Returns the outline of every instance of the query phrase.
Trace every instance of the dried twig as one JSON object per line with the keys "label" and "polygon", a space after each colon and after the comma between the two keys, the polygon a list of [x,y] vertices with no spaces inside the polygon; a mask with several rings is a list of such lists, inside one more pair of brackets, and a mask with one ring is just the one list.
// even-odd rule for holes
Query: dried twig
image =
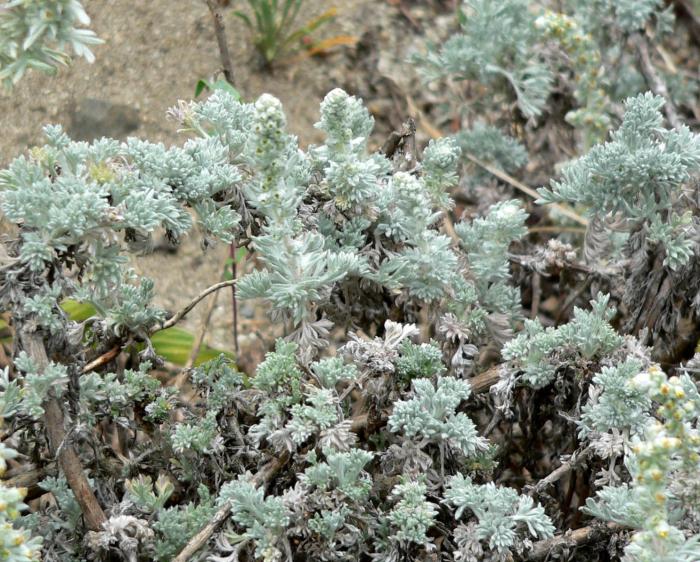
{"label": "dried twig", "polygon": [[[234,341],[234,350],[237,356],[239,352],[238,331],[238,313],[237,302],[236,287],[234,283],[231,287],[232,307],[233,337]],[[231,261],[232,280],[235,282],[237,278],[236,247],[236,242],[232,241],[229,247],[229,253]]]}
{"label": "dried twig", "polygon": [[562,463],[558,468],[554,470],[547,476],[539,481],[530,489],[529,494],[534,495],[539,494],[551,485],[557,482],[567,474],[585,462],[592,452],[592,447],[589,446],[577,453],[574,453],[569,460]]}
{"label": "dried twig", "polygon": [[229,51],[225,28],[218,0],[206,0],[206,3],[212,15],[218,47],[220,55],[220,59],[223,69],[223,73],[226,80],[229,84],[234,85],[234,74],[233,67]]}
{"label": "dried twig", "polygon": [[121,346],[115,346],[95,359],[84,366],[81,372],[83,374],[90,372],[104,365],[109,362],[117,356],[121,350]]}
{"label": "dried twig", "polygon": [[533,547],[526,555],[525,560],[532,561],[537,561],[545,559],[551,553],[559,549],[577,547],[586,544],[606,539],[611,535],[616,532],[624,530],[624,527],[615,523],[609,523],[606,525],[593,525],[574,530],[568,533],[534,543]]}
{"label": "dried twig", "polygon": [[682,121],[675,106],[672,101],[666,85],[664,81],[657,72],[652,62],[650,54],[648,41],[645,35],[641,33],[635,33],[631,38],[639,56],[642,74],[643,74],[648,85],[654,93],[664,99],[664,110],[667,117],[668,121],[675,130],[682,126]]}
{"label": "dried twig", "polygon": [[[221,289],[234,285],[237,281],[234,279],[218,283],[209,287],[196,296],[191,302],[161,325],[156,327],[151,330],[150,335],[152,335],[159,331],[173,327],[181,320],[202,300],[210,294]],[[108,362],[118,354],[123,346],[123,342],[115,346],[89,363],[82,369],[82,373],[84,374]]]}
{"label": "dried twig", "polygon": [[[86,477],[78,454],[71,443],[66,438],[63,410],[59,401],[50,390],[48,397],[43,404],[44,412],[44,424],[47,434],[51,451],[57,458],[59,466],[80,507],[88,528],[94,531],[100,531],[106,521],[106,517],[93,492]],[[36,332],[27,332],[20,328],[18,331],[19,339],[25,352],[32,358],[39,371],[43,371],[50,365],[42,337]]]}
{"label": "dried twig", "polygon": [[[191,558],[209,539],[217,528],[230,516],[231,506],[230,502],[226,502],[215,514],[211,520],[193,537],[190,540],[173,562],[188,562]],[[286,463],[289,459],[289,453],[286,453],[274,458],[258,471],[253,477],[251,482],[255,487],[266,486]]]}
{"label": "dried twig", "polygon": [[198,295],[187,305],[160,326],[151,330],[151,335],[159,331],[173,327],[185,316],[202,300],[208,295],[223,288],[229,287],[235,284],[237,280],[234,279],[230,280],[226,280],[211,286],[203,291]]}
{"label": "dried twig", "polygon": [[[471,154],[463,152],[463,156],[499,179],[509,184],[516,189],[536,199],[540,199],[540,195],[536,191],[505,172],[489,164],[482,161]],[[584,226],[588,226],[588,220],[577,213],[568,207],[554,203],[550,205],[563,215]]]}
{"label": "dried twig", "polygon": [[201,350],[206,334],[216,303],[219,292],[215,292],[210,299],[196,340],[194,344],[189,357],[185,365],[184,370],[192,368]]}

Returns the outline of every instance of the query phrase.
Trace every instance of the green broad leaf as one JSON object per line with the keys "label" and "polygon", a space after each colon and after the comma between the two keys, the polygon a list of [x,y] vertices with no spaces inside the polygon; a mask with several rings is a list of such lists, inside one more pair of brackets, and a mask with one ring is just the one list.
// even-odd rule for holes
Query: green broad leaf
{"label": "green broad leaf", "polygon": [[196,83],[194,95],[195,98],[199,97],[202,92],[206,89],[210,89],[209,88],[207,81],[201,79]]}
{"label": "green broad leaf", "polygon": [[236,253],[235,260],[237,264],[242,262],[243,259],[247,256],[248,252],[246,248],[245,247],[241,247],[237,249]]}
{"label": "green broad leaf", "polygon": [[89,303],[81,303],[74,300],[68,299],[61,302],[61,307],[66,313],[72,321],[81,322],[97,314],[95,307]]}
{"label": "green broad leaf", "polygon": [[214,91],[219,90],[225,91],[235,98],[237,101],[241,101],[242,97],[239,91],[228,82],[223,79],[216,80],[214,83],[206,80],[200,79],[197,83],[195,89],[195,98],[200,96],[204,90]]}
{"label": "green broad leaf", "polygon": [[[151,341],[157,353],[167,361],[183,367],[187,362],[195,342],[195,336],[189,332],[180,328],[175,327],[160,331],[152,336]],[[215,349],[203,344],[194,364],[196,366],[207,361],[215,359],[222,353],[233,360],[235,356],[229,352]]]}

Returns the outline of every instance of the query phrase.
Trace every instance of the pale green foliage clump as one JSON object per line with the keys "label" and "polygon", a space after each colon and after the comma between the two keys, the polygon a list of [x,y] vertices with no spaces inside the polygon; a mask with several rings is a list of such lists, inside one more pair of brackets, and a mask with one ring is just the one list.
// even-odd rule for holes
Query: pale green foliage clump
{"label": "pale green foliage clump", "polygon": [[632,383],[634,379],[642,370],[642,365],[638,360],[629,359],[623,363],[610,367],[603,367],[600,373],[594,375],[593,382],[603,393],[591,399],[583,408],[580,425],[579,434],[584,437],[592,431],[602,432],[626,430],[635,433],[642,432],[649,420],[648,412],[651,405],[648,395],[645,391]]}
{"label": "pale green foliage clump", "polygon": [[515,369],[522,373],[519,378],[522,383],[537,388],[547,385],[553,380],[559,367],[578,357],[588,361],[603,357],[621,346],[623,340],[607,322],[616,314],[614,309],[608,306],[609,296],[599,295],[595,301],[591,301],[591,312],[575,307],[574,317],[568,324],[555,328],[544,328],[538,321],[526,320],[523,332],[505,345],[502,352],[504,359],[511,361]]}
{"label": "pale green foliage clump", "polygon": [[64,365],[50,362],[41,373],[27,353],[23,351],[17,357],[15,364],[20,373],[10,382],[8,368],[3,371],[0,380],[0,386],[3,392],[0,398],[0,416],[7,417],[21,415],[37,420],[44,414],[43,403],[51,389],[58,398],[62,395],[68,380],[68,371]]}
{"label": "pale green foliage clump", "polygon": [[371,452],[359,449],[353,449],[343,452],[339,452],[331,450],[324,450],[326,461],[318,462],[313,454],[309,459],[311,465],[300,478],[301,482],[307,485],[315,487],[323,491],[336,489],[354,501],[362,501],[367,498],[371,487],[372,479],[364,470],[365,466],[375,457]]}
{"label": "pale green foliage clump", "polygon": [[[263,215],[264,221],[261,234],[253,238],[253,245],[265,267],[241,279],[237,287],[242,298],[263,297],[272,302],[275,318],[289,318],[297,328],[300,343],[320,345],[330,325],[326,320],[318,322],[318,315],[339,285],[359,279],[397,290],[405,290],[413,298],[433,302],[445,296],[457,274],[458,261],[448,237],[437,232],[438,209],[448,206],[446,190],[455,183],[459,149],[450,141],[436,141],[427,147],[420,175],[392,171],[391,163],[380,153],[368,154],[367,143],[374,122],[362,102],[337,88],[328,94],[321,105],[321,117],[316,126],[326,134],[325,144],[312,147],[305,153],[298,149],[296,138],[285,132],[285,118],[278,100],[264,95],[252,106],[234,103],[224,94],[216,93],[205,103],[187,110],[183,118],[194,130],[215,130],[225,135],[233,160],[244,160],[251,173],[243,178],[242,192],[248,206]],[[301,205],[304,196],[314,196],[315,203]],[[235,121],[228,116],[232,111],[240,116]]]}
{"label": "pale green foliage clump", "polygon": [[232,186],[240,177],[239,171],[227,161],[227,151],[216,138],[192,139],[182,147],[165,148],[161,145],[131,139],[125,143],[103,138],[91,144],[71,141],[59,126],[44,128],[49,144],[33,151],[29,158],[19,157],[0,173],[1,205],[6,218],[23,226],[19,260],[36,276],[55,268],[64,252],[73,252],[81,274],[79,282],[58,277],[50,289],[41,289],[24,301],[25,314],[32,314],[50,331],[59,333],[66,320],[56,304],[68,296],[91,302],[105,319],[106,327],[119,335],[151,329],[165,318],[165,312],[150,306],[154,287],[149,279],[137,280],[127,266],[124,249],[140,252],[149,248],[153,234],[162,228],[171,239],[178,239],[192,227],[192,217],[185,207],[193,208],[205,235],[230,241],[241,216],[227,204],[232,194]]}
{"label": "pale green foliage clump", "polygon": [[327,95],[321,105],[321,119],[315,126],[327,135],[325,145],[312,149],[315,167],[323,170],[326,180],[320,186],[331,195],[339,209],[370,210],[378,195],[376,186],[381,177],[386,176],[389,172],[389,162],[379,154],[367,155],[367,142],[374,125],[374,120],[359,99],[349,96],[343,90],[335,89]]}
{"label": "pale green foliage clump", "polygon": [[157,520],[153,524],[153,530],[157,532],[160,537],[155,544],[155,557],[160,562],[170,561],[182,548],[190,537],[194,535],[201,527],[201,521],[210,519],[215,511],[214,503],[206,486],[200,485],[197,489],[199,503],[192,502],[176,507],[163,508],[157,511]]}
{"label": "pale green foliage clump", "polygon": [[425,343],[417,345],[408,340],[404,340],[399,348],[400,356],[395,362],[397,374],[406,382],[416,378],[427,378],[443,375],[446,370],[442,358],[442,352],[435,342]]}
{"label": "pale green foliage clump", "polygon": [[290,513],[280,498],[274,497],[265,497],[264,491],[242,478],[226,484],[221,489],[218,501],[220,505],[225,502],[230,502],[234,521],[246,529],[245,533],[236,538],[240,539],[248,538],[254,541],[257,556],[266,559],[275,559],[271,556],[271,552],[278,551],[276,547],[284,530],[290,521]]}
{"label": "pale green foliage clump", "polygon": [[353,364],[347,364],[339,357],[323,358],[316,362],[312,366],[312,371],[322,386],[326,388],[334,388],[341,380],[355,380],[358,376],[358,372],[357,367]]}
{"label": "pale green foliage clump", "polygon": [[[28,506],[22,501],[26,493],[26,489],[6,486],[0,482],[0,558],[5,561],[12,562],[31,562],[39,560],[42,542],[41,537],[31,537],[29,532],[14,524],[20,516],[20,512],[26,510]],[[0,442],[0,476],[4,476],[7,466],[7,460],[15,458],[18,452],[9,448],[4,444]]]}
{"label": "pale green foliage clump", "polygon": [[186,542],[199,528],[202,519],[210,518],[214,511],[214,503],[205,486],[200,486],[197,490],[199,500],[198,504],[190,503],[181,506],[165,508],[165,506],[174,491],[174,487],[168,478],[162,475],[153,483],[150,477],[143,475],[125,482],[126,493],[125,500],[134,504],[141,513],[153,519],[153,532],[146,525],[146,521],[142,519],[133,522],[141,525],[141,539],[146,538],[150,541],[156,536],[153,546],[153,559],[163,562],[170,560],[175,556]]}
{"label": "pale green foliage clump", "polygon": [[533,42],[538,33],[534,25],[535,17],[530,11],[526,0],[506,0],[502,2],[492,2],[488,0],[469,0],[463,2],[464,10],[461,15],[461,33],[453,35],[438,51],[434,51],[417,60],[421,63],[420,70],[430,79],[451,75],[460,80],[472,80],[486,85],[493,90],[498,90],[499,83],[504,83],[525,116],[532,117],[540,114],[548,97],[552,80],[551,72],[541,60]]}
{"label": "pale green foliage clump", "polygon": [[457,184],[459,179],[457,172],[458,164],[461,154],[461,150],[457,142],[453,138],[446,137],[430,141],[423,154],[422,168],[424,174],[426,187],[431,197],[431,202],[434,207],[441,208],[451,208],[453,203],[447,190]]}
{"label": "pale green foliage clump", "polygon": [[[471,154],[486,163],[495,165],[499,168],[509,173],[513,173],[528,162],[528,153],[524,146],[517,140],[505,134],[495,126],[477,123],[473,127],[461,131],[453,138],[463,152]],[[488,177],[485,171],[477,168],[473,177],[469,177],[469,181],[482,180]]]}
{"label": "pale green foliage clump", "polygon": [[[460,322],[464,323],[467,332],[471,334],[473,339],[483,336],[489,325],[489,316],[497,315],[505,319],[505,326],[512,329],[515,323],[521,316],[521,310],[519,290],[510,284],[510,276],[508,252],[511,243],[522,238],[528,232],[525,223],[528,216],[517,201],[512,200],[499,203],[491,207],[485,217],[477,218],[470,223],[463,222],[456,224],[455,229],[465,250],[471,279],[467,280],[462,278],[456,280],[454,300],[448,305],[448,309]],[[502,334],[494,334],[500,340]]]}
{"label": "pale green foliage clump", "polygon": [[435,504],[426,500],[427,486],[422,482],[412,482],[408,481],[397,485],[392,489],[391,498],[398,501],[387,517],[390,523],[396,531],[396,540],[405,541],[421,544],[429,542],[426,532],[432,525],[438,510]]}
{"label": "pale green foliage clump", "polygon": [[90,19],[79,0],[9,0],[0,9],[0,81],[9,86],[18,83],[28,68],[35,68],[50,73],[55,72],[57,65],[67,65],[71,58],[65,49],[69,46],[76,56],[84,57],[89,63],[95,60],[89,46],[102,43],[91,30],[77,27],[89,25]]}
{"label": "pale green foliage clump", "polygon": [[459,405],[470,396],[471,390],[469,382],[451,377],[438,377],[436,387],[430,379],[417,379],[413,381],[413,399],[397,402],[389,419],[389,428],[394,432],[401,432],[408,437],[418,439],[422,445],[432,442],[440,444],[444,443],[458,450],[467,457],[473,457],[487,449],[487,441],[479,436],[476,427],[466,414],[456,411]]}
{"label": "pale green foliage clump", "polygon": [[626,33],[630,33],[643,29],[647,25],[654,22],[661,31],[669,31],[673,24],[673,11],[661,0],[595,0],[587,3],[575,2],[574,7],[583,21],[592,29],[602,34],[614,27]]}
{"label": "pale green foliage clump", "polygon": [[546,538],[553,536],[555,528],[542,506],[538,505],[528,496],[520,495],[513,489],[497,486],[492,483],[481,485],[473,484],[470,478],[458,475],[448,480],[444,501],[456,508],[455,518],[459,519],[468,509],[477,517],[476,538],[487,542],[490,549],[503,553],[516,545],[516,543],[529,537]]}
{"label": "pale green foliage clump", "polygon": [[700,558],[700,534],[683,531],[683,521],[697,520],[698,510],[697,467],[700,460],[700,435],[697,424],[700,413],[700,393],[694,381],[686,374],[668,378],[657,365],[652,365],[646,370],[636,375],[631,382],[631,387],[659,406],[656,411],[659,420],[649,420],[643,434],[631,443],[631,454],[625,459],[631,480],[631,485],[607,486],[597,493],[597,500],[589,498],[585,508],[586,512],[605,520],[614,521],[637,530],[625,550],[625,562],[640,562],[649,560],[689,562]]}
{"label": "pale green foliage clump", "polygon": [[700,170],[700,138],[684,126],[677,130],[665,130],[662,125],[663,118],[660,110],[664,103],[662,98],[647,93],[627,100],[625,116],[619,129],[612,133],[610,141],[593,147],[590,152],[564,168],[561,180],[552,182],[552,189],[540,188],[541,202],[566,202],[585,206],[596,216],[618,215],[634,223],[643,223],[648,230],[648,239],[662,244],[666,251],[665,264],[674,269],[686,263],[692,254],[694,244],[686,231],[691,219],[689,215],[680,216],[674,209],[674,205],[685,183]]}

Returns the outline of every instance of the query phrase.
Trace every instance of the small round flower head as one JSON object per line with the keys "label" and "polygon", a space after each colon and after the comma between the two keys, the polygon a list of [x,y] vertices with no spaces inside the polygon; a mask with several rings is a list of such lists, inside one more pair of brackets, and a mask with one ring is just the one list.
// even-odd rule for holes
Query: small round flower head
{"label": "small round flower head", "polygon": [[266,136],[277,137],[286,126],[286,118],[280,101],[275,97],[269,94],[262,94],[255,103],[255,132],[261,136]]}

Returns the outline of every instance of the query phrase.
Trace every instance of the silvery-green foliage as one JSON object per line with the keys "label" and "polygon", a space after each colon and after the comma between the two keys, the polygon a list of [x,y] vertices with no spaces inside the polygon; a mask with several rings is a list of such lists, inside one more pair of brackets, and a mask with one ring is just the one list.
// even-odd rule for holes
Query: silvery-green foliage
{"label": "silvery-green foliage", "polygon": [[593,385],[589,391],[589,401],[584,405],[579,426],[579,437],[585,437],[593,431],[603,433],[611,431],[628,431],[633,434],[643,432],[650,419],[649,413],[651,402],[647,392],[633,383],[634,378],[642,371],[642,365],[640,361],[631,358],[614,366],[603,366],[600,372],[593,377]]}
{"label": "silvery-green foliage", "polygon": [[351,449],[347,451],[335,451],[328,449],[324,451],[325,461],[318,461],[314,453],[307,458],[311,465],[299,477],[300,481],[305,485],[317,488],[323,491],[337,490],[355,502],[360,502],[366,499],[371,489],[372,479],[370,475],[364,471],[365,467],[375,456],[372,452],[359,449]]}
{"label": "silvery-green foliage", "polygon": [[606,486],[596,492],[596,501],[589,497],[582,511],[599,519],[614,522],[632,527],[641,527],[643,523],[645,516],[644,510],[637,500],[634,488],[625,483],[618,486]]}
{"label": "silvery-green foliage", "polygon": [[[17,415],[21,410],[22,404],[22,390],[17,377],[10,380],[9,366],[3,369],[0,373],[0,420]],[[0,461],[0,467],[4,467],[4,461]]]}
{"label": "silvery-green foliage", "polygon": [[425,184],[431,196],[433,206],[439,208],[450,208],[453,204],[447,190],[457,184],[459,179],[457,173],[457,164],[461,155],[460,148],[453,138],[446,137],[430,141],[423,154],[422,167]]}
{"label": "silvery-green foliage", "polygon": [[258,365],[252,385],[256,388],[272,395],[279,394],[288,396],[292,401],[299,401],[301,394],[300,382],[302,375],[301,370],[297,364],[295,354],[299,346],[292,342],[285,342],[281,339],[276,342],[275,351],[267,353],[263,362]]}
{"label": "silvery-green foliage", "polygon": [[[0,554],[3,560],[10,562],[30,562],[39,560],[42,543],[41,537],[32,537],[30,533],[21,527],[20,513],[29,507],[23,502],[27,489],[6,486],[0,482],[0,528]],[[17,452],[0,442],[0,476],[4,475],[7,467],[7,460],[16,458]]]}
{"label": "silvery-green foliage", "polygon": [[470,270],[478,280],[478,285],[483,297],[487,292],[487,288],[493,284],[509,278],[507,251],[509,246],[512,242],[521,238],[528,232],[525,223],[528,216],[517,201],[512,200],[492,205],[485,217],[476,219],[469,223],[460,223],[454,226],[467,252]]}
{"label": "silvery-green foliage", "polygon": [[203,521],[209,520],[215,512],[215,505],[206,486],[200,485],[197,489],[198,503],[191,502],[184,505],[160,509],[157,512],[157,520],[152,525],[157,534],[157,539],[154,546],[155,559],[161,562],[167,562],[172,560],[194,534],[200,530]]}
{"label": "silvery-green foliage", "polygon": [[[65,365],[50,362],[41,372],[26,352],[22,350],[14,363],[19,372],[14,381],[4,386],[3,397],[5,408],[36,420],[44,414],[43,404],[51,390],[55,397],[61,397],[68,381],[68,371]],[[17,381],[21,382],[21,391],[16,393]]]}
{"label": "silvery-green foliage", "polygon": [[327,249],[323,236],[313,233],[305,233],[296,238],[281,240],[271,236],[260,237],[254,241],[254,248],[268,268],[253,272],[242,278],[238,285],[238,293],[242,299],[261,297],[270,299],[275,311],[282,312],[289,311],[295,325],[310,318],[312,304],[329,298],[331,287],[351,273],[359,273],[361,266],[360,258],[351,251],[335,252]]}
{"label": "silvery-green foliage", "polygon": [[28,68],[35,68],[52,74],[58,65],[66,65],[71,60],[66,48],[70,47],[76,56],[84,57],[89,63],[95,60],[89,47],[103,42],[91,30],[80,27],[90,25],[90,19],[83,7],[82,2],[75,0],[11,0],[4,3],[0,10],[0,80],[7,86],[11,86],[20,80]]}
{"label": "silvery-green foliage", "polygon": [[295,137],[286,132],[286,119],[279,101],[266,94],[253,104],[243,104],[218,91],[203,103],[180,107],[174,112],[186,127],[202,135],[213,135],[228,147],[229,160],[243,169],[238,211],[245,222],[256,216],[261,228],[250,239],[263,267],[244,276],[238,283],[238,295],[243,298],[263,297],[272,304],[273,318],[290,320],[296,329],[292,336],[306,347],[321,347],[331,324],[323,315],[334,311],[328,304],[341,286],[370,282],[423,301],[436,301],[448,295],[458,272],[458,258],[448,237],[438,232],[439,211],[450,206],[445,191],[455,183],[459,149],[451,140],[437,140],[427,147],[423,163],[410,172],[393,172],[391,163],[381,154],[368,152],[368,139],[374,123],[361,101],[336,88],[324,98],[317,127],[326,134],[325,143],[302,152]]}
{"label": "silvery-green foliage", "polygon": [[56,335],[64,329],[64,315],[57,304],[61,294],[61,287],[57,284],[52,287],[43,287],[34,295],[25,299],[23,309],[26,314],[34,317],[39,324],[47,329],[52,335]]}
{"label": "silvery-green foliage", "polygon": [[249,435],[257,442],[283,427],[287,419],[287,408],[302,401],[303,397],[302,382],[303,373],[297,363],[296,356],[298,345],[293,342],[286,342],[281,339],[277,341],[275,351],[267,353],[263,362],[258,365],[252,384],[254,388],[265,393],[266,399],[257,408],[260,421],[251,427]]}
{"label": "silvery-green foliage", "polygon": [[674,206],[684,186],[700,168],[700,138],[684,126],[677,130],[668,130],[662,127],[663,119],[660,110],[664,103],[662,98],[647,93],[627,100],[625,115],[621,126],[611,134],[611,141],[593,147],[587,154],[566,166],[559,181],[552,181],[551,189],[543,188],[539,190],[542,203],[565,202],[586,206],[594,216],[602,217],[615,215],[648,229],[649,240],[661,242],[666,251],[665,264],[674,269],[686,263],[692,254],[694,244],[689,231],[689,220],[682,220]]}
{"label": "silvery-green foliage", "polygon": [[236,368],[232,360],[222,353],[215,359],[202,364],[191,372],[191,381],[200,388],[209,408],[218,411],[230,405],[243,383],[243,378]]}
{"label": "silvery-green foliage", "polygon": [[148,278],[142,278],[138,286],[131,284],[121,284],[118,289],[118,296],[114,305],[107,310],[107,324],[117,334],[136,332],[140,329],[150,329],[160,322],[164,321],[166,314],[164,310],[149,305],[154,297],[154,282]]}
{"label": "silvery-green foliage", "polygon": [[461,16],[461,33],[453,35],[438,50],[434,50],[416,60],[421,64],[419,69],[429,80],[450,75],[457,79],[477,81],[500,93],[499,85],[505,83],[525,117],[532,117],[540,114],[549,95],[552,79],[549,69],[541,60],[535,44],[538,32],[534,24],[535,18],[526,0],[507,0],[500,2],[492,2],[488,0],[464,0]]}
{"label": "silvery-green foliage", "polygon": [[674,17],[673,12],[662,0],[595,0],[583,3],[571,1],[572,7],[576,12],[578,17],[585,23],[587,28],[597,34],[610,33],[613,28],[628,33],[642,30],[651,23],[655,24],[661,32],[667,32],[672,29]]}
{"label": "silvery-green foliage", "polygon": [[79,413],[86,423],[94,423],[97,414],[106,415],[111,415],[115,417],[127,415],[135,406],[142,405],[148,412],[152,406],[160,397],[167,400],[174,392],[162,387],[158,380],[150,375],[151,364],[145,361],[139,365],[139,370],[125,370],[120,377],[115,373],[99,373],[93,372],[82,375],[80,387],[80,409]]}
{"label": "silvery-green foliage", "polygon": [[575,307],[573,319],[568,323],[558,327],[544,328],[538,320],[526,320],[523,331],[505,345],[502,351],[503,358],[511,363],[512,369],[520,373],[518,380],[526,385],[539,388],[549,384],[554,378],[559,367],[578,357],[588,361],[599,359],[622,346],[623,339],[608,323],[615,314],[614,308],[608,306],[609,296],[600,294],[591,303],[591,311]]}
{"label": "silvery-green foliage", "polygon": [[442,352],[435,342],[415,344],[408,340],[404,340],[399,349],[400,355],[395,362],[397,373],[405,383],[416,378],[429,378],[435,376],[440,376],[444,374],[446,370],[442,356]]}
{"label": "silvery-green foliage", "polygon": [[163,508],[174,491],[174,487],[168,478],[163,475],[159,476],[154,484],[150,476],[140,475],[136,478],[125,481],[126,499],[134,503],[139,509],[149,512],[155,512]]}
{"label": "silvery-green foliage", "polygon": [[[527,163],[528,157],[526,149],[518,140],[505,134],[499,129],[493,126],[478,122],[472,128],[461,130],[454,138],[458,146],[466,153],[473,155],[482,161],[494,165],[508,173],[513,173]],[[476,169],[474,178],[469,178],[471,182],[487,178],[486,172],[480,169]]]}
{"label": "silvery-green foliage", "polygon": [[218,418],[226,409],[235,405],[235,400],[242,387],[243,379],[241,375],[226,356],[222,354],[217,358],[201,365],[192,371],[191,377],[206,405],[206,412],[203,416],[197,412],[193,412],[190,420],[184,423],[178,423],[174,425],[170,434],[170,438],[173,449],[176,453],[188,455],[196,458],[202,454],[213,454],[222,448],[222,433]]}
{"label": "silvery-green foliage", "polygon": [[[285,132],[286,120],[279,101],[271,96],[262,96],[254,106],[253,129],[254,133],[248,141],[246,158],[255,168],[254,173],[245,183],[243,191],[249,204],[266,216],[264,234],[256,238],[253,244],[266,267],[243,278],[237,287],[241,298],[264,297],[272,302],[275,311],[281,314],[288,311],[296,325],[308,319],[312,313],[312,304],[328,298],[332,286],[349,274],[360,272],[362,265],[358,255],[351,249],[337,251],[329,247],[325,238],[317,233],[301,230],[302,225],[297,216],[297,209],[306,190],[310,171],[306,156],[296,147],[296,139]],[[355,98],[350,98],[343,92],[351,108],[366,111]],[[325,125],[328,134],[334,134],[336,122],[331,118]],[[344,187],[361,189],[362,180],[357,178]],[[333,99],[330,93],[325,100],[326,110],[334,115],[332,108],[327,107]],[[360,127],[359,133],[372,125],[371,120]],[[364,173],[365,166],[358,164],[358,173]],[[373,186],[377,178],[371,177],[366,181]],[[353,122],[354,117],[336,116],[341,121],[344,117]],[[338,138],[328,137],[337,142],[336,149],[341,142]],[[352,150],[364,149],[362,144]],[[339,152],[332,153],[340,159]]]}
{"label": "silvery-green foliage", "polygon": [[208,411],[206,415],[202,418],[198,418],[194,423],[182,423],[176,424],[171,435],[171,439],[173,450],[177,453],[182,453],[186,451],[190,451],[204,454],[213,452],[220,444],[217,443],[218,430],[215,411]]}
{"label": "silvery-green foliage", "polygon": [[[505,318],[506,327],[512,329],[515,323],[521,316],[521,310],[519,290],[510,284],[510,276],[508,250],[511,243],[522,238],[528,232],[524,222],[528,216],[517,201],[512,200],[499,203],[491,207],[485,217],[474,219],[471,223],[461,222],[455,225],[455,229],[465,250],[471,279],[460,278],[456,281],[454,299],[448,306],[448,310],[462,323],[473,340],[481,336],[489,324],[488,316],[496,314]],[[494,334],[498,340],[507,339],[507,334]]]}
{"label": "silvery-green foliage", "polygon": [[433,525],[438,509],[435,504],[426,500],[427,487],[425,483],[414,481],[405,481],[393,487],[390,495],[391,499],[397,502],[387,516],[389,522],[395,531],[395,540],[420,544],[428,543],[429,539],[426,534],[429,528]]}
{"label": "silvery-green foliage", "polygon": [[358,369],[353,363],[346,364],[341,357],[322,358],[311,365],[311,370],[321,385],[326,388],[334,388],[341,380],[355,380],[358,376]]}
{"label": "silvery-green foliage", "polygon": [[153,283],[146,279],[136,279],[126,267],[126,250],[141,251],[149,246],[152,234],[162,228],[171,239],[179,239],[192,225],[192,218],[186,207],[193,208],[205,235],[230,241],[240,217],[231,205],[236,193],[232,185],[240,179],[240,171],[228,161],[228,151],[215,137],[188,140],[184,146],[167,149],[160,145],[132,139],[124,143],[109,139],[100,139],[92,143],[74,142],[57,126],[45,127],[48,144],[14,160],[0,175],[0,204],[7,219],[22,226],[19,261],[38,276],[59,265],[62,256],[70,255],[80,271],[79,282],[58,279],[50,287],[25,299],[25,314],[33,314],[41,324],[55,333],[63,323],[55,303],[68,296],[92,302],[114,332],[120,334],[150,329],[164,318],[164,312],[148,306],[153,294]]}
{"label": "silvery-green foliage", "polygon": [[237,479],[222,486],[217,502],[219,506],[226,502],[230,502],[233,520],[246,530],[237,539],[249,539],[254,542],[256,555],[261,558],[275,560],[274,553],[280,554],[278,547],[282,541],[285,528],[290,524],[290,513],[280,498],[272,496],[265,497],[264,489],[257,488],[247,480],[244,475]]}
{"label": "silvery-green foliage", "polygon": [[489,548],[501,553],[515,547],[521,550],[523,541],[531,538],[548,538],[553,536],[555,528],[550,519],[545,513],[543,507],[535,504],[531,497],[518,494],[514,489],[497,486],[492,482],[482,485],[472,483],[469,477],[459,474],[448,479],[444,502],[456,507],[455,518],[459,519],[465,512],[470,512],[479,520],[475,528],[478,539],[487,542]]}
{"label": "silvery-green foliage", "polygon": [[649,420],[643,433],[634,439],[625,460],[630,482],[617,486],[607,486],[598,492],[595,499],[589,498],[584,510],[591,515],[628,526],[636,530],[625,550],[625,562],[639,562],[649,560],[660,560],[667,562],[674,560],[691,561],[700,558],[700,534],[694,523],[697,516],[698,486],[697,464],[700,460],[700,435],[697,424],[700,413],[700,393],[695,383],[686,373],[668,378],[657,365],[652,365],[638,374],[629,383],[631,387],[659,406],[655,413],[659,419]]}
{"label": "silvery-green foliage", "polygon": [[380,154],[367,155],[367,142],[375,122],[360,100],[337,88],[327,95],[321,105],[321,119],[315,126],[326,134],[325,145],[318,147],[312,147],[311,152],[315,169],[322,170],[325,179],[320,183],[320,188],[329,194],[339,209],[372,212],[372,208],[378,195],[377,183],[390,172],[389,162]]}
{"label": "silvery-green foliage", "polygon": [[397,433],[401,432],[407,437],[417,439],[423,446],[429,443],[446,444],[468,457],[474,457],[488,448],[488,441],[479,436],[475,425],[467,415],[456,411],[460,404],[470,396],[471,388],[467,381],[451,377],[437,377],[437,386],[428,378],[412,380],[412,399],[398,401],[395,405],[388,424],[391,431]]}
{"label": "silvery-green foliage", "polygon": [[82,516],[81,508],[76,499],[74,494],[69,487],[64,476],[61,475],[56,477],[50,476],[39,482],[40,487],[53,495],[61,515],[60,526],[69,529],[75,529]]}
{"label": "silvery-green foliage", "polygon": [[294,404],[290,409],[291,418],[285,427],[289,432],[294,443],[300,445],[312,435],[320,432],[329,429],[339,421],[338,398],[334,390],[330,389],[320,389],[311,387],[308,391],[305,404]]}

